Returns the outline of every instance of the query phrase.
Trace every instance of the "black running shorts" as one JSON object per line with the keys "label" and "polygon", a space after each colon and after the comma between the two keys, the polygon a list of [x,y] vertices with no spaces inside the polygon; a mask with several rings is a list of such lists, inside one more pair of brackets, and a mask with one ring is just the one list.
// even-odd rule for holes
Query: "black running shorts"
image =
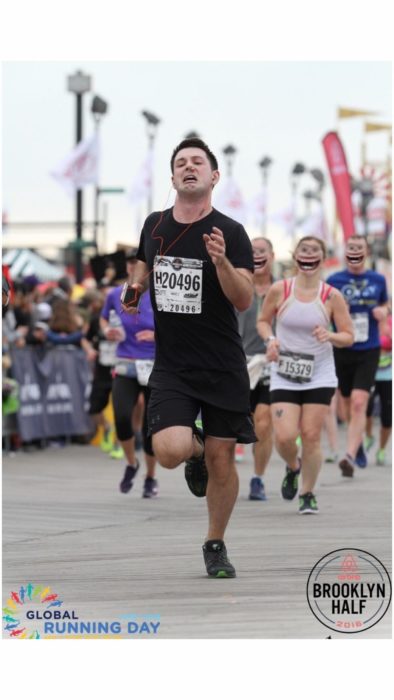
{"label": "black running shorts", "polygon": [[199,399],[188,396],[174,388],[163,388],[159,389],[152,388],[148,406],[148,434],[154,434],[166,428],[177,426],[184,426],[193,428],[200,409],[204,434],[211,437],[234,439],[239,443],[249,444],[256,441],[251,415],[227,410],[204,402]]}
{"label": "black running shorts", "polygon": [[331,387],[322,387],[303,390],[297,390],[279,389],[270,392],[270,399],[271,405],[275,403],[289,403],[296,404],[301,406],[307,404],[317,404],[329,406],[332,398],[335,392],[335,388]]}
{"label": "black running shorts", "polygon": [[338,379],[338,387],[343,397],[348,398],[354,389],[363,390],[369,393],[375,382],[375,376],[378,364],[380,352],[380,348],[359,351],[334,348],[334,353],[336,372]]}
{"label": "black running shorts", "polygon": [[250,399],[251,409],[253,413],[256,409],[257,405],[260,404],[270,405],[270,389],[269,385],[264,385],[262,382],[258,382],[257,386],[250,392]]}

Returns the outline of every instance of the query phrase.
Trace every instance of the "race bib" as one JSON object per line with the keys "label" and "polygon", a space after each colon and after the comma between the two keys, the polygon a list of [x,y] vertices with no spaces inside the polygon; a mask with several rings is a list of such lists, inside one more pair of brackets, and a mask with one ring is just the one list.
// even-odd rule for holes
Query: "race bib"
{"label": "race bib", "polygon": [[278,363],[278,375],[294,383],[305,383],[310,382],[313,374],[314,364],[314,356],[308,354],[288,352],[280,352]]}
{"label": "race bib", "polygon": [[158,311],[170,312],[174,313],[201,314],[203,260],[166,256],[156,256],[154,263],[154,281],[155,297]]}
{"label": "race bib", "polygon": [[149,378],[153,368],[153,364],[154,364],[153,360],[135,360],[135,364],[138,383],[143,386],[147,386]]}
{"label": "race bib", "polygon": [[356,313],[351,315],[353,324],[353,328],[355,336],[354,343],[358,343],[367,342],[369,335],[369,317],[367,313]]}
{"label": "race bib", "polygon": [[117,343],[112,341],[103,341],[105,340],[99,342],[99,363],[104,366],[113,366],[116,361],[116,355]]}

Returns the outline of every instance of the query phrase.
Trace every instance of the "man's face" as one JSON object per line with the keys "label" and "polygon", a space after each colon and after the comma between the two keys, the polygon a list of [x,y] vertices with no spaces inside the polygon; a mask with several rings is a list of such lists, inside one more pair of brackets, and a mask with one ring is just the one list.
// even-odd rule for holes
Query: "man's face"
{"label": "man's face", "polygon": [[219,179],[219,172],[216,170],[212,170],[208,157],[204,151],[198,148],[184,148],[177,153],[174,162],[174,170],[172,178],[173,185],[178,194],[189,195],[193,198],[210,192]]}
{"label": "man's face", "polygon": [[252,241],[252,245],[254,264],[254,271],[255,275],[261,275],[267,273],[265,272],[271,273],[273,260],[273,254],[268,243],[262,239],[257,239]]}
{"label": "man's face", "polygon": [[367,245],[365,240],[359,239],[349,239],[346,244],[345,255],[346,264],[349,271],[355,273],[362,271],[364,267],[365,262],[367,255]]}

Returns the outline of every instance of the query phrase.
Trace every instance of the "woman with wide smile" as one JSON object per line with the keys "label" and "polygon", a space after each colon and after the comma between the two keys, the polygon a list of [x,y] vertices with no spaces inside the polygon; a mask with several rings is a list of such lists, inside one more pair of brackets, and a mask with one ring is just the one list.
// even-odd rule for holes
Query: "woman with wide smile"
{"label": "woman with wide smile", "polygon": [[[270,392],[272,416],[276,447],[286,464],[286,471],[282,486],[282,497],[287,500],[293,500],[297,492],[300,472],[302,479],[299,502],[299,514],[318,513],[318,508],[314,491],[322,460],[320,441],[322,429],[329,405],[337,384],[332,346],[343,347],[353,344],[352,322],[345,302],[341,294],[321,280],[321,273],[326,254],[324,242],[312,235],[301,239],[295,249],[293,257],[297,272],[294,277],[274,283],[266,297],[257,322],[258,331],[267,344],[267,359],[272,362]],[[300,432],[302,440],[302,454],[299,458],[296,438]],[[276,337],[272,331],[272,323],[276,315]],[[336,333],[330,330],[331,321],[335,321]]]}

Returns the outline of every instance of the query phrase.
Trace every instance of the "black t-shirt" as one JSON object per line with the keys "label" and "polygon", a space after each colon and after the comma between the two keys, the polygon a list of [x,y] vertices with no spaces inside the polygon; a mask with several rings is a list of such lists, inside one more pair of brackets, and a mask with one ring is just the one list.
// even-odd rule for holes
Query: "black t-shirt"
{"label": "black t-shirt", "polygon": [[173,216],[173,209],[163,212],[161,224],[153,231],[160,218],[160,213],[155,212],[146,219],[141,236],[137,257],[146,263],[151,272],[149,276],[151,298],[155,322],[156,356],[155,369],[176,372],[180,370],[199,370],[232,371],[242,369],[246,361],[239,333],[234,307],[222,291],[215,268],[206,250],[203,234],[212,232],[212,227],[216,226],[222,231],[226,245],[226,256],[235,268],[254,269],[251,243],[242,225],[214,209],[204,218],[196,222],[181,236],[188,224],[176,222]]}

